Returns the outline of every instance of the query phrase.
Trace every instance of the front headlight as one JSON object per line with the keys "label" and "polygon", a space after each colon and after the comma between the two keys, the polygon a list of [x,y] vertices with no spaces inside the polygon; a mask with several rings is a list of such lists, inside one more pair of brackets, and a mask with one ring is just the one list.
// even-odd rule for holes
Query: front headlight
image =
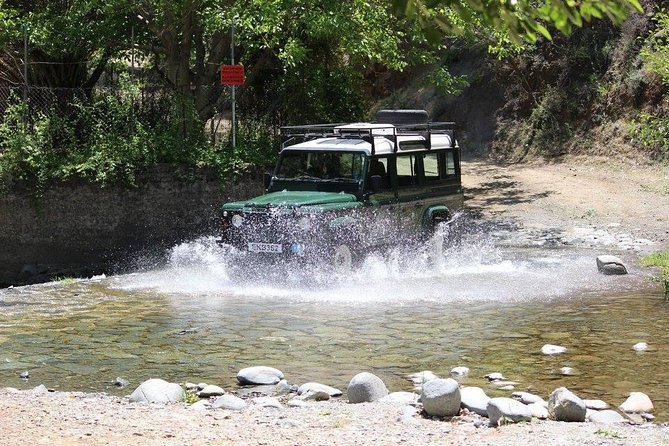
{"label": "front headlight", "polygon": [[298,220],[298,225],[301,229],[306,231],[307,230],[311,229],[312,225],[312,223],[311,218],[307,217],[303,217]]}
{"label": "front headlight", "polygon": [[238,214],[236,214],[232,217],[231,221],[233,226],[237,228],[239,228],[242,224],[244,220],[242,216]]}

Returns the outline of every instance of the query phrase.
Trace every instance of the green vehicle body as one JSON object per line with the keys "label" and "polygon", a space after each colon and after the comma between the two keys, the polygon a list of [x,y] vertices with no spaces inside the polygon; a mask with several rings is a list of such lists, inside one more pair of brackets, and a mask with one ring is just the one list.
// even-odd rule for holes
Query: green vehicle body
{"label": "green vehicle body", "polygon": [[379,249],[410,240],[418,242],[430,238],[441,225],[447,225],[463,204],[460,165],[460,150],[456,142],[452,123],[426,123],[408,124],[368,123],[290,127],[282,128],[284,140],[277,165],[273,173],[266,176],[266,194],[244,201],[225,203],[222,208],[223,228],[220,241],[247,255],[273,260],[292,258],[322,261],[331,264],[337,269],[348,269],[355,260],[371,250]]}

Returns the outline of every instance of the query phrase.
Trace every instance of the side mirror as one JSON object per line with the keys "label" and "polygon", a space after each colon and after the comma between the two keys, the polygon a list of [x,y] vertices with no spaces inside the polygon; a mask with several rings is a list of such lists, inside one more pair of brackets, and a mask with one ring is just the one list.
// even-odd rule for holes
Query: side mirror
{"label": "side mirror", "polygon": [[269,188],[271,182],[272,176],[272,175],[273,174],[265,172],[263,176],[263,180],[264,188],[267,189]]}
{"label": "side mirror", "polygon": [[372,175],[370,178],[371,191],[375,193],[378,192],[382,189],[382,177],[379,175]]}

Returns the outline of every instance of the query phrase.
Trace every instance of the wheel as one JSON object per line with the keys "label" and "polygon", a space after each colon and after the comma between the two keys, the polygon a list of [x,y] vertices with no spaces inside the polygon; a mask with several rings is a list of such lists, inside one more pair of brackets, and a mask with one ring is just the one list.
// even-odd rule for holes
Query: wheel
{"label": "wheel", "polygon": [[346,273],[352,271],[353,261],[353,254],[351,250],[348,245],[344,244],[340,244],[335,247],[332,258],[332,265],[335,272],[340,273]]}

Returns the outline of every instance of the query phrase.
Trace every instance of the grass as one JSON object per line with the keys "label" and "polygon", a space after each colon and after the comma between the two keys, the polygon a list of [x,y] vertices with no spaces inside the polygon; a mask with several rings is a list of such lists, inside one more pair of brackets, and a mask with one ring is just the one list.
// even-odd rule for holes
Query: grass
{"label": "grass", "polygon": [[609,438],[625,438],[618,432],[600,428],[594,432],[597,436],[598,435]]}
{"label": "grass", "polygon": [[654,267],[659,269],[659,273],[651,278],[653,280],[659,283],[663,286],[665,299],[669,299],[669,251],[661,251],[649,255],[641,259],[642,265],[648,267]]}

